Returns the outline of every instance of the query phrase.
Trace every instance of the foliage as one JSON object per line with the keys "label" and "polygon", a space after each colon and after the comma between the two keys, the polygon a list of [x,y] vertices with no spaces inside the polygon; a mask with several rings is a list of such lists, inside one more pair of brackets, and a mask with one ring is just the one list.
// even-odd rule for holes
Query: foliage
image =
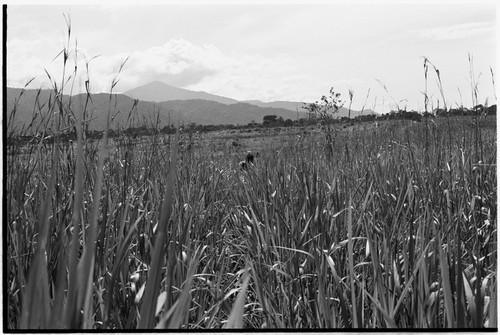
{"label": "foliage", "polygon": [[345,102],[341,98],[341,93],[335,92],[333,86],[330,90],[328,95],[323,95],[320,100],[313,103],[306,104],[303,108],[309,112],[310,118],[319,118],[322,120],[326,120],[332,118],[332,116],[338,112]]}

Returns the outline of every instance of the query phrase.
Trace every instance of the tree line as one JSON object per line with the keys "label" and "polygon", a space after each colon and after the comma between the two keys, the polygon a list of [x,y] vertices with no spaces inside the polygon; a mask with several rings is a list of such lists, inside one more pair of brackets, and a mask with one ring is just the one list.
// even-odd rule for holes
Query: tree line
{"label": "tree line", "polygon": [[[288,119],[275,115],[265,115],[261,123],[253,121],[245,125],[234,124],[212,125],[202,125],[194,123],[184,124],[178,126],[180,132],[199,133],[227,130],[258,128],[287,127],[299,127],[330,123],[328,124],[344,123],[386,121],[389,120],[410,120],[419,122],[424,118],[428,118],[454,116],[496,115],[496,105],[488,106],[478,105],[471,109],[463,107],[448,110],[437,108],[430,112],[419,113],[415,111],[399,110],[394,110],[388,113],[382,114],[373,114],[359,115],[353,118],[345,117],[335,118],[333,113],[329,118],[319,117],[317,113],[312,112],[306,117],[294,120]],[[143,125],[144,126],[131,127],[124,129],[110,129],[108,133],[108,138],[117,138],[123,136],[132,137],[149,136],[157,134],[175,134],[178,128],[173,125],[167,125],[163,127],[154,127]],[[41,136],[12,136],[6,139],[6,145],[24,145],[32,143],[38,143],[42,140]],[[60,135],[61,142],[76,140],[76,133],[74,129],[69,129]],[[86,139],[101,139],[103,135],[103,131],[95,130],[85,130]],[[54,139],[53,135],[49,134],[42,139],[46,143],[52,143]]]}

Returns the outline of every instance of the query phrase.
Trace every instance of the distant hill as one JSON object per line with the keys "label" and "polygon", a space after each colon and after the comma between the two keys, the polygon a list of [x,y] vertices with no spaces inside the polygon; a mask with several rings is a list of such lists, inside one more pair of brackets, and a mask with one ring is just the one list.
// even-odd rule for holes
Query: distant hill
{"label": "distant hill", "polygon": [[[268,102],[264,102],[257,100],[247,100],[243,102],[245,102],[261,107],[283,108],[288,110],[295,111],[303,112],[306,110],[303,108],[307,104],[303,102],[280,101]],[[338,117],[346,117],[350,114],[347,108],[342,107],[336,115]],[[351,118],[361,115],[361,111],[351,110]],[[373,110],[364,110],[362,115],[374,114]]]}
{"label": "distant hill", "polygon": [[[266,103],[256,100],[243,102],[202,92],[195,92],[175,87],[158,82],[154,82],[149,84],[126,92],[128,94],[114,94],[111,101],[108,93],[93,94],[88,106],[86,119],[92,119],[89,123],[89,129],[103,130],[106,122],[106,111],[111,107],[113,119],[112,128],[123,128],[155,125],[159,120],[160,126],[193,123],[204,125],[235,124],[245,125],[251,122],[262,123],[264,115],[276,115],[285,119],[295,120],[307,116],[307,112],[302,108],[303,104],[298,102],[280,101]],[[39,108],[44,116],[47,112],[49,101],[53,102],[53,92],[49,90],[25,90],[18,102],[14,119],[14,124],[19,128],[28,126],[34,121],[35,128],[40,122]],[[10,114],[14,107],[14,101],[18,99],[22,90],[18,88],[7,88],[7,119],[10,119]],[[70,110],[74,113],[81,113],[85,106],[86,94],[71,96],[71,108],[65,110]],[[336,116],[341,117],[348,116],[348,110],[343,107]],[[69,105],[70,97],[65,95],[64,100],[65,106]],[[351,111],[351,118],[359,115],[360,111]],[[372,114],[372,110],[365,110],[363,114]]]}
{"label": "distant hill", "polygon": [[[160,108],[156,103],[140,101],[134,109],[134,99],[123,95],[113,95],[110,104],[110,98],[109,94],[101,93],[99,94],[92,94],[92,99],[87,106],[86,119],[92,119],[89,122],[89,129],[94,130],[103,130],[105,126],[108,108],[111,110],[111,114],[114,119],[112,124],[113,128],[126,128],[132,125],[136,126],[148,121],[155,116],[158,111],[163,125],[168,124],[168,120],[180,119],[177,115],[163,113]],[[14,101],[17,100],[16,112],[14,118],[14,123],[18,128],[27,127],[33,122],[35,130],[41,121],[41,115],[47,116],[50,100],[53,104],[53,91],[49,90],[26,90],[19,100],[19,95],[22,89],[11,88],[7,88],[7,118],[10,119],[11,112],[14,107]],[[85,106],[86,95],[80,94],[71,97],[66,94],[63,99],[65,108],[65,113],[70,114],[75,114],[80,113],[84,110]]]}
{"label": "distant hill", "polygon": [[303,111],[305,110],[301,107],[306,105],[302,102],[282,101],[264,102],[257,100],[246,100],[241,102],[252,104],[260,107],[271,108],[282,108],[294,111]]}
{"label": "distant hill", "polygon": [[143,101],[158,102],[173,100],[191,100],[196,99],[213,101],[225,104],[231,104],[238,103],[238,101],[233,99],[207,93],[188,90],[176,87],[157,81],[138,87],[124,92],[124,95]]}
{"label": "distant hill", "polygon": [[[87,107],[87,119],[92,119],[89,123],[89,130],[103,130],[105,126],[107,109],[111,108],[113,118],[112,129],[156,125],[157,119],[161,126],[194,123],[203,125],[236,124],[244,125],[253,121],[261,124],[264,116],[272,114],[294,120],[298,117],[296,112],[280,108],[262,108],[248,103],[238,103],[229,105],[211,101],[195,99],[189,100],[176,100],[160,102],[136,101],[128,96],[121,94],[114,94],[110,102],[109,94],[92,94],[92,98]],[[14,121],[18,128],[29,126],[34,118],[35,127],[40,124],[40,109],[42,115],[46,115],[48,110],[48,102],[53,100],[53,92],[49,90],[26,90],[18,101],[21,89],[7,88],[7,117],[8,121],[14,106],[14,101],[18,99]],[[71,97],[71,108],[67,108],[70,96],[64,96],[64,102],[66,113],[70,109],[74,114],[81,113],[85,105],[86,95],[82,94]],[[299,117],[305,117],[306,113],[299,113]],[[35,105],[40,107],[34,108]]]}
{"label": "distant hill", "polygon": [[[283,119],[297,119],[297,113],[283,108],[264,108],[246,103],[239,103],[228,105],[218,103],[213,101],[199,100],[175,100],[173,101],[166,101],[159,104],[163,110],[175,112],[181,114],[185,121],[189,123],[193,122],[200,124],[239,124],[243,125],[252,122],[262,123],[264,115],[275,115],[283,117]],[[299,118],[306,117],[306,113],[299,113]]]}
{"label": "distant hill", "polygon": [[[193,91],[176,87],[157,81],[123,92],[124,94],[135,99],[144,101],[159,102],[178,100],[202,100],[213,101],[227,105],[241,103],[245,103],[264,108],[269,108],[286,109],[295,112],[302,112],[306,111],[302,108],[305,104],[304,102],[284,101],[264,102],[257,100],[252,100],[238,101],[234,99],[202,92]],[[347,108],[341,108],[336,117],[347,117],[349,114]],[[353,118],[361,114],[360,111],[351,110],[351,117]],[[365,115],[374,113],[372,110],[366,110],[362,113]]]}

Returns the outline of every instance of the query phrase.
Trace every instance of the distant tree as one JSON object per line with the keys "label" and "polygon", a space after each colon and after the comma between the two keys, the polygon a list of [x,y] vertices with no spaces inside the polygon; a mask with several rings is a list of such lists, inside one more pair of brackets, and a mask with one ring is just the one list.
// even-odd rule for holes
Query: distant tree
{"label": "distant tree", "polygon": [[433,113],[437,116],[445,116],[447,112],[446,111],[446,110],[441,108],[437,108],[433,110]]}
{"label": "distant tree", "polygon": [[164,126],[160,131],[161,133],[166,134],[174,134],[176,132],[176,128],[172,125],[167,125],[169,126]]}
{"label": "distant tree", "polygon": [[434,118],[435,116],[435,115],[429,112],[425,112],[421,115],[425,118]]}
{"label": "distant tree", "polygon": [[277,123],[278,117],[275,115],[265,115],[263,118],[263,125],[267,127],[274,125]]}
{"label": "distant tree", "polygon": [[376,117],[376,115],[374,114],[368,114],[364,115],[359,115],[355,117],[355,120],[362,122],[370,121],[374,121]]}
{"label": "distant tree", "polygon": [[486,114],[489,115],[496,115],[497,111],[497,107],[496,104],[491,106],[490,106],[486,108]]}
{"label": "distant tree", "polygon": [[476,116],[477,115],[483,114],[485,109],[483,105],[481,104],[479,104],[473,107],[473,112]]}
{"label": "distant tree", "polygon": [[247,124],[247,128],[254,128],[259,126],[260,125],[256,122],[254,121],[256,120],[251,120],[251,122]]}

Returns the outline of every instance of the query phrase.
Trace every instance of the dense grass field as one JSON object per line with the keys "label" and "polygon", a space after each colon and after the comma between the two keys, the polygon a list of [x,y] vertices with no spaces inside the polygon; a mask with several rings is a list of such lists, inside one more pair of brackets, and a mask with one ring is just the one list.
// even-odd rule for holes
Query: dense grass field
{"label": "dense grass field", "polygon": [[[61,142],[6,147],[5,198],[4,293],[6,297],[4,330],[33,328],[126,329],[162,327],[187,329],[238,328],[497,328],[497,226],[496,119],[492,117],[441,118],[418,121],[392,121],[334,129],[329,136],[319,127],[170,135],[90,141],[80,135],[76,143]],[[238,165],[249,150],[260,153],[254,165],[245,170]]]}

